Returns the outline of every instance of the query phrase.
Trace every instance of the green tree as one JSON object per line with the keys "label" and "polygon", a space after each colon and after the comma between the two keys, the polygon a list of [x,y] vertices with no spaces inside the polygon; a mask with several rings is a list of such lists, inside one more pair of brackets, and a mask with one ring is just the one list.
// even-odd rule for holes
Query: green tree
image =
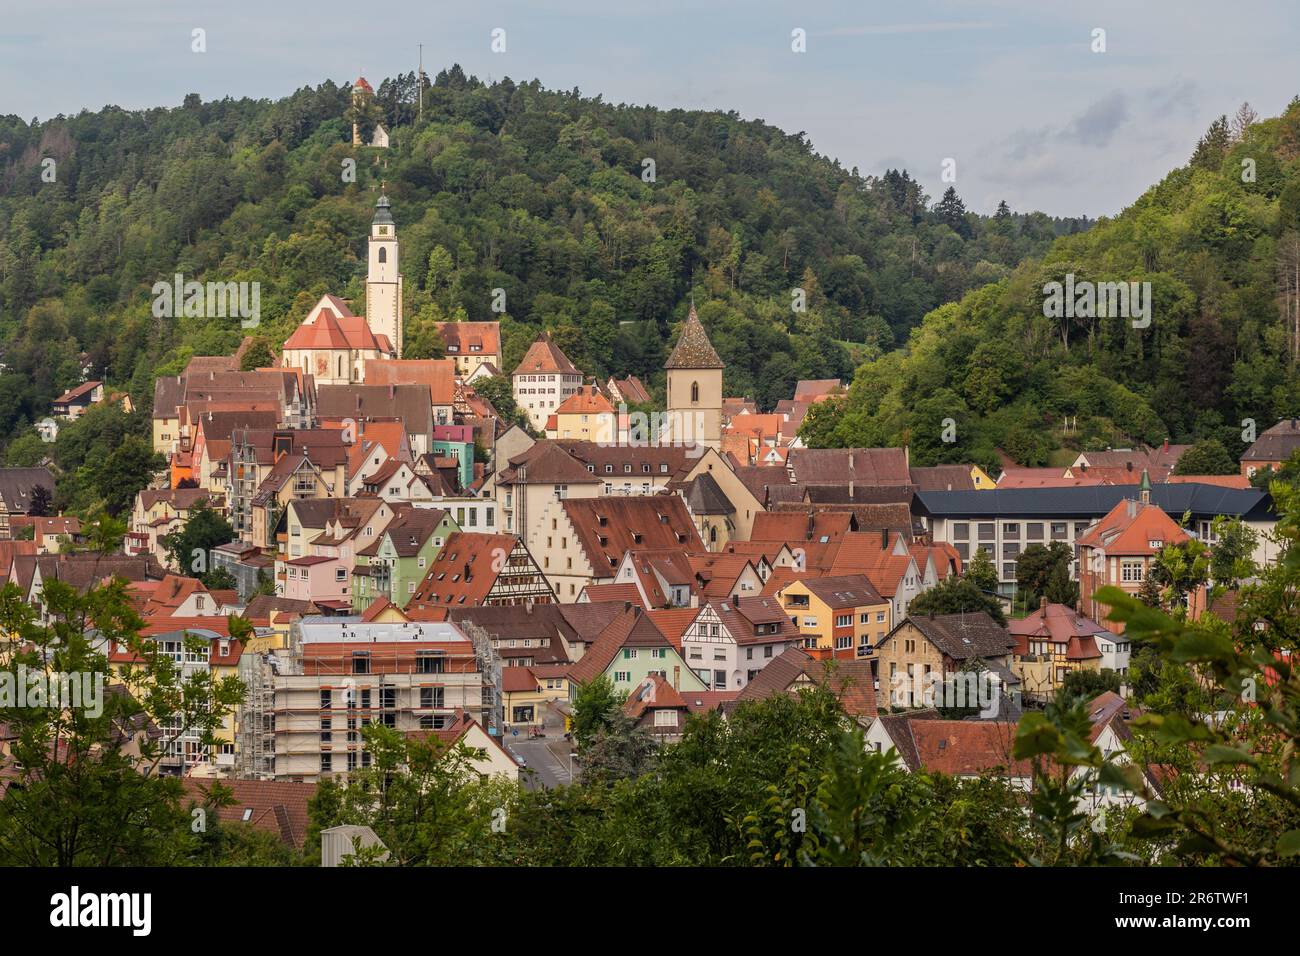
{"label": "green tree", "polygon": [[1238,473],[1238,466],[1221,443],[1215,439],[1206,439],[1196,443],[1181,455],[1173,471],[1175,475],[1229,475]]}
{"label": "green tree", "polygon": [[1069,566],[1073,557],[1070,548],[1060,541],[1053,541],[1046,545],[1036,543],[1028,545],[1020,554],[1016,568],[1017,596],[1026,608],[1037,606],[1041,597],[1045,596],[1054,573],[1058,574],[1058,582],[1054,591],[1058,596],[1064,593],[1059,578],[1058,568],[1064,569],[1064,580],[1069,581]]}
{"label": "green tree", "polygon": [[998,589],[999,579],[996,567],[988,552],[982,548],[977,548],[963,571],[963,576],[983,592],[996,593]]}
{"label": "green tree", "polygon": [[27,431],[14,438],[5,449],[5,462],[10,467],[36,467],[50,454],[50,446],[34,431]]}
{"label": "green tree", "polygon": [[235,532],[229,522],[205,502],[200,502],[191,509],[188,519],[182,528],[165,536],[162,542],[175,569],[183,574],[200,577],[209,573],[213,568],[211,549],[234,540]]}
{"label": "green tree", "polygon": [[154,452],[148,442],[134,435],[127,435],[120,446],[107,455],[101,466],[95,469],[95,485],[109,513],[115,517],[131,507],[138,492],[147,486],[157,472],[166,465],[162,456]]}
{"label": "green tree", "polygon": [[[141,621],[133,611],[124,581],[119,578],[81,594],[57,579],[45,581],[42,598],[50,621],[42,625],[13,583],[0,590],[0,655],[11,682],[19,665],[34,673],[90,675],[89,693],[68,700],[28,696],[25,707],[8,697],[0,705],[0,721],[7,725],[13,742],[4,769],[11,776],[0,802],[0,864],[48,866],[177,865],[192,851],[189,814],[180,810],[180,781],[157,772],[166,750],[187,729],[206,745],[216,747],[215,732],[242,697],[242,684],[234,677],[218,678],[204,670],[185,674],[153,640],[140,637]],[[102,648],[112,642],[138,660],[121,671],[122,685],[108,685],[109,667]],[[252,631],[240,618],[230,618],[231,635],[242,640]],[[159,737],[123,732],[123,728],[167,728]],[[186,638],[190,651],[207,648],[206,640]]]}
{"label": "green tree", "polygon": [[961,613],[985,612],[998,624],[1005,624],[1005,617],[999,599],[983,592],[968,578],[953,576],[945,579],[912,599],[907,610],[910,616],[927,615],[941,615]]}
{"label": "green tree", "polygon": [[593,741],[599,732],[610,730],[620,712],[625,699],[617,691],[613,683],[607,676],[602,674],[579,686],[573,700],[572,715],[572,733],[580,747],[584,748]]}

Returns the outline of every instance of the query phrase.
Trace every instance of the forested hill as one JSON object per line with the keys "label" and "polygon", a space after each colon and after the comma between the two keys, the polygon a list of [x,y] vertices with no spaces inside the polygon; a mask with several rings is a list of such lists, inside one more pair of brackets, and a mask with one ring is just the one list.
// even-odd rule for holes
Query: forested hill
{"label": "forested hill", "polygon": [[[261,337],[276,346],[320,294],[334,291],[362,308],[365,239],[378,186],[385,182],[400,232],[411,355],[432,354],[431,322],[451,317],[492,318],[492,288],[506,289],[506,365],[516,361],[539,327],[549,328],[572,358],[590,374],[636,373],[657,384],[667,338],[692,292],[727,366],[728,394],[747,394],[766,406],[787,395],[795,378],[839,376],[904,339],[927,312],[1007,273],[1027,255],[1043,253],[1054,236],[1086,228],[1090,223],[1008,213],[987,219],[966,212],[955,190],[934,204],[905,172],[865,177],[815,153],[806,136],[728,114],[622,106],[507,80],[487,86],[453,68],[435,78],[418,119],[413,75],[378,85],[374,114],[393,134],[390,150],[351,147],[351,88],[328,82],[277,101],[227,100],[134,112],[113,108],[31,124],[9,115],[0,125],[0,442],[48,412],[50,400],[81,379],[78,353],[88,353],[93,374],[148,408],[154,376],[179,370],[191,354],[231,353],[244,333],[236,320],[154,319],[150,287],[180,271],[187,280],[261,282]],[[808,292],[808,311],[791,310],[792,287]],[[356,158],[355,182],[344,181],[347,159]],[[645,182],[646,159],[654,160],[654,182]]]}
{"label": "forested hill", "polygon": [[[817,409],[805,426],[805,439],[821,445],[910,444],[915,462],[995,461],[998,446],[1023,465],[1059,464],[1076,450],[1128,446],[1135,443],[1219,441],[1229,470],[1250,437],[1250,419],[1259,432],[1300,408],[1300,99],[1280,117],[1261,121],[1247,108],[1213,123],[1185,166],[1174,171],[1113,220],[1102,220],[1084,234],[1058,239],[1044,257],[1025,260],[1010,276],[934,311],[913,334],[907,347],[861,367],[844,405]],[[1153,302],[1148,325],[1135,327],[1140,318],[1046,315],[1044,287],[1073,273],[1075,282],[1150,282]],[[945,418],[956,426],[956,442],[943,442]]]}

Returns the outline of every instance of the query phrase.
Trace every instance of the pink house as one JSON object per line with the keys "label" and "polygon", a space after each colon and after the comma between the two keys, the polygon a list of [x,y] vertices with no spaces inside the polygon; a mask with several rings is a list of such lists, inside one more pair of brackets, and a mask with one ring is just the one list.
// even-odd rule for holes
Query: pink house
{"label": "pink house", "polygon": [[285,561],[286,574],[283,597],[298,600],[308,600],[318,604],[322,602],[337,601],[350,604],[350,576],[347,568],[337,554],[332,556],[322,555],[309,555]]}

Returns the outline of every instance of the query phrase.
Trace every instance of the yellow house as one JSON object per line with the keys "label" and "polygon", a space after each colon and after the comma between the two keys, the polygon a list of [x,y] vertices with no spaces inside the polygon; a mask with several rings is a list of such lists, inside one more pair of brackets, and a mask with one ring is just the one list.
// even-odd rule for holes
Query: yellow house
{"label": "yellow house", "polygon": [[607,398],[599,392],[595,385],[579,386],[577,393],[568,397],[555,409],[553,429],[548,422],[547,437],[554,439],[571,439],[591,441],[610,445],[618,438],[618,426],[617,413]]}
{"label": "yellow house", "polygon": [[882,639],[891,627],[890,601],[881,595],[864,574],[804,578],[790,583],[777,592],[778,601],[796,626],[803,639],[804,650],[815,659],[853,660],[868,655],[875,640]]}
{"label": "yellow house", "polygon": [[935,701],[926,699],[933,691],[932,680],[960,671],[976,659],[1009,673],[1010,659],[1017,640],[983,611],[945,615],[911,615],[900,622],[875,648],[880,707],[935,707]]}
{"label": "yellow house", "polygon": [[550,704],[568,700],[569,692],[568,679],[566,675],[568,665],[539,665],[535,666],[508,666],[502,669],[502,687],[504,722],[507,728],[535,728],[543,725]]}
{"label": "yellow house", "polygon": [[972,481],[976,490],[994,490],[996,487],[996,483],[983,469],[976,465],[971,465],[970,470]]}

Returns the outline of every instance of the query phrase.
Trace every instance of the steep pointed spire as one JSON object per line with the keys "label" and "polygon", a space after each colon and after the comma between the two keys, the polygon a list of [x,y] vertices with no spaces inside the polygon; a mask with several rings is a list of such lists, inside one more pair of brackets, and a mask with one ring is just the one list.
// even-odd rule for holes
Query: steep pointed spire
{"label": "steep pointed spire", "polygon": [[675,348],[665,364],[665,369],[724,369],[724,364],[713,347],[696,313],[692,297],[690,309]]}
{"label": "steep pointed spire", "polygon": [[1150,500],[1152,487],[1148,470],[1144,468],[1141,475],[1140,488],[1140,497],[1143,504],[1149,504]]}

